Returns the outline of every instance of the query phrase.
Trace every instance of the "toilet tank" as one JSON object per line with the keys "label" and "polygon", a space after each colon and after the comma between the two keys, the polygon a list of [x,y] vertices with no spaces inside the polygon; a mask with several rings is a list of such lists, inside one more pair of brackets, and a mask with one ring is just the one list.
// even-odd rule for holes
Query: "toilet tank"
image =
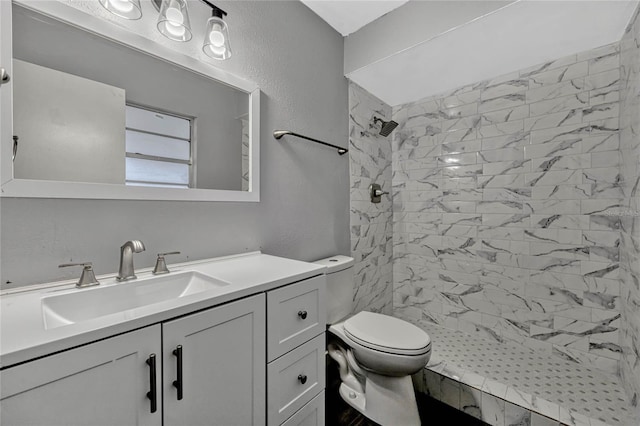
{"label": "toilet tank", "polygon": [[350,257],[341,255],[336,255],[328,258],[319,260],[314,263],[323,265],[327,267],[326,273],[327,283],[327,324],[334,324],[351,313],[354,293],[354,270],[353,272],[354,259]]}

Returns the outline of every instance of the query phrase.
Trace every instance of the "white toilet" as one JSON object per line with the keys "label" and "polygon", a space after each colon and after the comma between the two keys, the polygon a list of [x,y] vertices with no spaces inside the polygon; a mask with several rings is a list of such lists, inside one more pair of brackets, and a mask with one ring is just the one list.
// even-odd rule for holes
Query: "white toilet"
{"label": "white toilet", "polygon": [[339,391],[342,398],[349,404],[368,418],[384,426],[391,425],[411,426],[420,424],[411,375],[421,370],[427,363],[431,354],[431,343],[429,335],[418,327],[397,318],[370,312],[360,312],[350,317],[354,290],[353,258],[339,255],[314,262],[327,266],[327,318],[330,333],[337,337],[336,341],[328,344],[329,355],[339,364],[341,383]]}

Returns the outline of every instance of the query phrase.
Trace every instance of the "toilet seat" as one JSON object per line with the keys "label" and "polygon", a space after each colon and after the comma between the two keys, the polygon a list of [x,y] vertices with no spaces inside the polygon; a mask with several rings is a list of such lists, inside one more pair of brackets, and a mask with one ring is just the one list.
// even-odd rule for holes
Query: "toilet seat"
{"label": "toilet seat", "polygon": [[353,341],[366,348],[379,351],[398,355],[419,356],[431,351],[431,343],[429,335],[418,327],[397,318],[375,313],[363,311],[346,320],[343,325],[344,333]]}
{"label": "toilet seat", "polygon": [[[375,319],[371,322],[367,321],[367,315],[378,315],[389,318],[381,314],[373,314],[368,311],[351,323],[351,330],[349,334],[345,328],[346,322],[362,314],[357,314],[341,322],[329,326],[329,332],[341,339],[353,352],[353,354],[361,367],[368,371],[387,376],[398,377],[414,374],[426,365],[431,355],[431,345],[429,336],[421,330],[419,337],[422,343],[407,344],[403,345],[416,348],[427,343],[423,348],[411,349],[392,348],[393,345],[400,346],[401,341],[383,338],[370,333],[365,332],[376,323]],[[396,319],[403,324],[401,330],[410,325],[401,320]],[[374,344],[365,340],[375,340]],[[362,323],[362,327],[356,327]],[[362,335],[358,333],[362,330]],[[377,343],[384,343],[383,345]]]}
{"label": "toilet seat", "polygon": [[417,350],[406,350],[376,345],[361,340],[357,338],[346,332],[346,336],[353,342],[360,345],[361,347],[375,351],[380,352],[386,353],[394,355],[415,356],[420,356],[430,352],[431,350],[431,343],[427,346]]}

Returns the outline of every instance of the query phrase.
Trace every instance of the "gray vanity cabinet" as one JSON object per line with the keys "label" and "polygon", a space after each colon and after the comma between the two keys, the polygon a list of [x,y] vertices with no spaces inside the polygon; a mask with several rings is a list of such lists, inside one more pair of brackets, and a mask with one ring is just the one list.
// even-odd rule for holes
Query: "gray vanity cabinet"
{"label": "gray vanity cabinet", "polygon": [[[87,425],[143,425],[147,426],[200,425],[264,425],[266,406],[265,326],[266,302],[264,293],[257,295],[45,357],[1,370],[0,422],[4,425],[18,426]],[[151,382],[155,382],[155,394],[151,392]],[[178,399],[178,387],[183,391]],[[152,407],[153,397],[157,405]]]}
{"label": "gray vanity cabinet", "polygon": [[[162,424],[162,411],[159,400],[156,412],[151,414],[151,401],[146,395],[150,392],[151,374],[156,374],[156,396],[160,398],[161,334],[161,325],[155,325],[32,361],[1,371],[0,421],[4,425],[40,425],[44,426],[61,425],[137,425],[154,426]],[[155,372],[147,362],[152,353],[156,355]]]}

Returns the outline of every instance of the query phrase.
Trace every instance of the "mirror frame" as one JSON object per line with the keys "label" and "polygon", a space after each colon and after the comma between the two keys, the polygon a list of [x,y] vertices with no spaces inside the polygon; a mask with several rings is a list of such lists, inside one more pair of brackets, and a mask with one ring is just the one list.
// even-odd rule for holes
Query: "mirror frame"
{"label": "mirror frame", "polygon": [[250,130],[250,178],[248,191],[240,191],[191,188],[187,189],[128,186],[121,184],[87,183],[78,182],[14,179],[12,155],[13,146],[12,87],[11,81],[0,86],[0,197],[83,199],[154,200],[181,201],[207,201],[260,202],[260,89],[256,84],[184,54],[95,16],[57,1],[14,0],[0,2],[0,64],[12,77],[12,2],[19,5],[114,42],[128,47],[237,89],[249,95]]}

